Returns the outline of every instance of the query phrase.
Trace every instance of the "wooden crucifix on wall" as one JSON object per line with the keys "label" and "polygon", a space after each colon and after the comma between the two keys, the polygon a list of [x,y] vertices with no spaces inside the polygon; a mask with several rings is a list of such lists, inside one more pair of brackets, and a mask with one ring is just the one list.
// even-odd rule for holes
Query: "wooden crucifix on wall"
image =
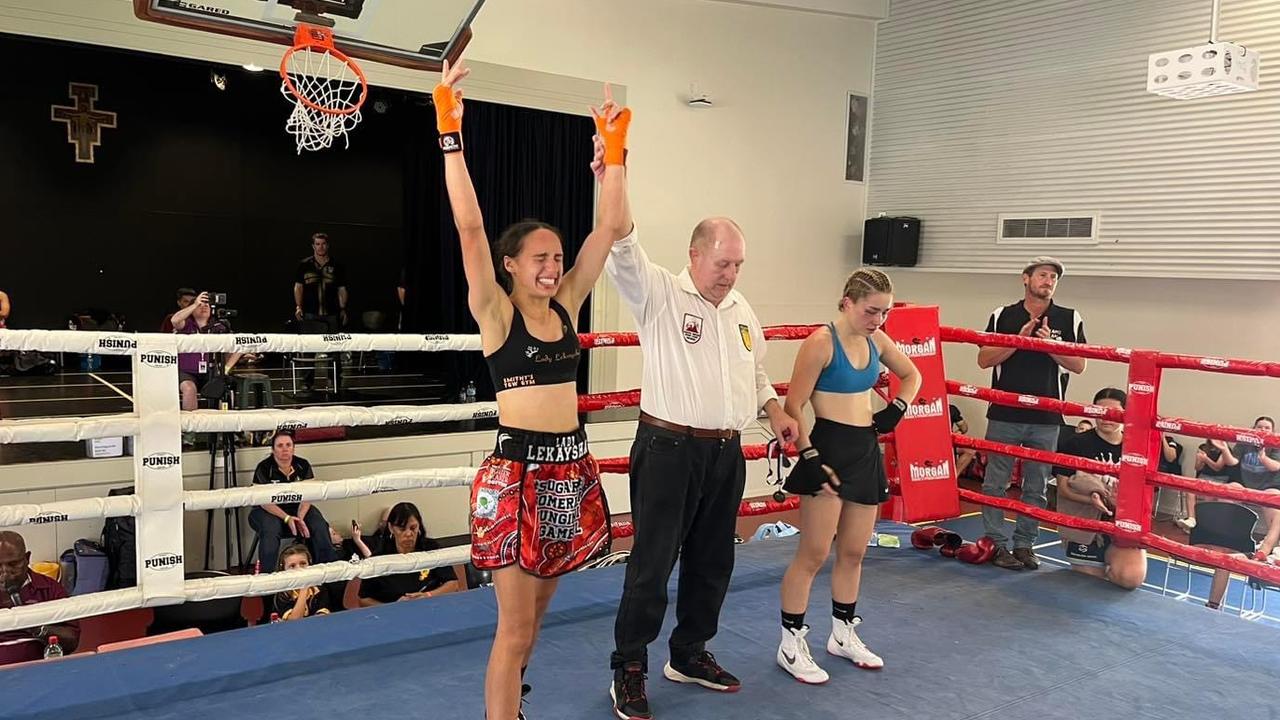
{"label": "wooden crucifix on wall", "polygon": [[98,85],[70,82],[68,93],[74,103],[69,106],[52,105],[51,110],[51,120],[67,124],[67,141],[75,146],[76,162],[83,163],[94,163],[96,150],[101,143],[101,132],[103,128],[116,128],[116,113],[97,109],[95,105],[98,94]]}

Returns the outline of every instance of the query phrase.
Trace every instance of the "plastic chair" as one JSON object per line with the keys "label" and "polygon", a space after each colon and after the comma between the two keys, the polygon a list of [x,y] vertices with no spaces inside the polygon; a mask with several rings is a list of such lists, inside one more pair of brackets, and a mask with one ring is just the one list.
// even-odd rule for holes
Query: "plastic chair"
{"label": "plastic chair", "polygon": [[[247,626],[241,615],[241,600],[238,596],[199,602],[189,602],[178,605],[158,606],[154,608],[154,618],[148,630],[148,636],[160,635],[194,628],[205,634]],[[227,576],[227,573],[215,571],[199,571],[185,574],[187,580]]]}
{"label": "plastic chair", "polygon": [[273,407],[272,385],[270,377],[261,373],[250,373],[236,373],[231,376],[236,384],[236,406],[238,410],[265,408]]}
{"label": "plastic chair", "polygon": [[468,589],[475,589],[481,587],[487,587],[493,584],[491,571],[478,569],[469,561],[465,566],[465,578]]}
{"label": "plastic chair", "polygon": [[[1257,513],[1245,506],[1228,502],[1199,502],[1197,506],[1197,523],[1190,535],[1189,545],[1233,553],[1253,554],[1255,547],[1252,531],[1258,519]],[[1173,595],[1179,599],[1186,599],[1190,597],[1192,567],[1190,563],[1171,557],[1166,564],[1165,578],[1162,594],[1169,595],[1169,571],[1175,563],[1186,567],[1186,589]],[[1229,579],[1229,571],[1219,569],[1214,572],[1214,587],[1225,587]],[[1265,604],[1265,592],[1262,599]]]}
{"label": "plastic chair", "polygon": [[106,653],[138,647],[194,638],[203,637],[204,633],[194,627],[188,629],[157,635],[100,645],[97,651],[99,653]]}
{"label": "plastic chair", "polygon": [[[386,317],[384,312],[373,310],[375,311],[366,311],[361,315],[361,319],[364,330],[369,333],[376,333],[381,332],[385,322]],[[357,362],[357,372],[363,372],[365,368],[365,359],[369,352],[365,351],[360,351]]]}

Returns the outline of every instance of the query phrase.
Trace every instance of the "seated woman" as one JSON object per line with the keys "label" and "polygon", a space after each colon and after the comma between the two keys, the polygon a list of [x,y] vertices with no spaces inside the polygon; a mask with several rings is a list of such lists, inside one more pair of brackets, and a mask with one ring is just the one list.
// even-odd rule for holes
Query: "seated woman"
{"label": "seated woman", "polygon": [[[1120,587],[1131,590],[1140,587],[1145,579],[1147,565],[1144,548],[1138,547],[1118,547],[1107,534],[1061,527],[1060,534],[1072,570],[1103,578]],[[1055,465],[1053,472],[1058,486],[1058,511],[1072,516],[1093,519],[1114,514],[1116,479]],[[1093,430],[1077,434],[1057,449],[1059,453],[1111,463],[1119,462],[1123,454],[1123,424],[1099,418]],[[1094,395],[1093,403],[1098,406],[1123,409],[1127,400],[1126,393],[1116,388],[1104,388]]]}
{"label": "seated woman", "polygon": [[[335,597],[330,586],[320,585],[279,593],[274,596],[271,609],[284,621],[293,621],[312,616],[329,614],[335,607],[340,607],[340,597]],[[309,567],[311,563],[311,554],[304,544],[294,544],[287,547],[281,552],[276,571],[296,570]]]}
{"label": "seated woman", "polygon": [[[406,600],[432,597],[461,590],[455,569],[451,565],[420,571],[365,579],[361,583],[359,594],[361,608]],[[374,555],[403,554],[441,549],[441,545],[433,539],[427,537],[421,515],[417,507],[413,503],[401,502],[392,507],[388,517],[387,533],[374,549]]]}
{"label": "seated woman", "polygon": [[330,526],[330,540],[338,559],[366,559],[374,555],[370,546],[375,536],[366,537],[361,534],[361,527],[357,520],[352,520],[352,537],[348,539],[344,538],[335,526]]}
{"label": "seated woman", "polygon": [[[1248,442],[1239,442],[1229,448],[1223,447],[1222,456],[1227,466],[1238,468],[1239,476],[1231,485],[1273,494],[1280,494],[1280,448],[1265,448],[1261,445]],[[1280,543],[1280,509],[1262,507],[1259,511],[1267,529],[1264,538],[1258,547],[1253,559],[1265,561],[1271,558]],[[1253,429],[1263,433],[1273,433],[1275,429],[1274,420],[1266,415],[1254,420]],[[1280,563],[1280,554],[1275,561]]]}
{"label": "seated woman", "polygon": [[[1232,468],[1227,467],[1225,458],[1222,453],[1228,448],[1222,440],[1207,440],[1199,446],[1196,454],[1195,465],[1196,478],[1221,483],[1231,483]],[[1197,496],[1193,493],[1187,492],[1186,497],[1187,516],[1174,522],[1185,532],[1189,533],[1197,526],[1196,511]]]}

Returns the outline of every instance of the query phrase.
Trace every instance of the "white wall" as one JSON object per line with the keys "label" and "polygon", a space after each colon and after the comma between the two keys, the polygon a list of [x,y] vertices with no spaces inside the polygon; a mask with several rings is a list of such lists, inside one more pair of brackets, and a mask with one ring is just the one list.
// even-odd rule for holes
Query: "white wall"
{"label": "white wall", "polygon": [[[1274,101],[1280,91],[1274,60],[1280,53],[1280,4],[1266,0],[1223,2],[1220,39],[1237,39],[1264,53],[1263,93],[1181,102],[1146,94],[1144,80],[1146,53],[1198,43],[1207,33],[1210,3],[1190,0],[1113,3],[1102,0],[1049,0],[1009,5],[981,0],[894,0],[890,19],[881,25],[872,131],[869,211],[916,213],[923,219],[922,268],[890,270],[901,300],[940,305],[943,324],[982,329],[992,309],[1022,297],[1018,273],[1028,257],[1050,251],[1064,258],[1069,269],[1059,289],[1059,302],[1082,311],[1091,343],[1268,360],[1280,357],[1280,289],[1272,282],[1210,278],[1226,263],[1246,262],[1240,243],[1251,238],[1270,245],[1256,245],[1257,276],[1280,268],[1280,114]],[[1073,192],[1096,197],[1118,178],[1137,183],[1132,197],[1106,196],[1113,215],[1124,214],[1134,235],[1184,241],[1184,248],[1145,265],[1124,249],[993,248],[996,203],[1066,202]],[[1161,413],[1245,426],[1257,415],[1280,413],[1280,382],[1178,371],[1168,373],[1160,404]],[[1091,361],[1086,374],[1072,379],[1069,398],[1087,402],[1102,385],[1124,386],[1125,366]],[[975,349],[952,345],[945,350],[948,376],[986,386],[991,375],[977,369]],[[1210,191],[1188,194],[1181,203],[1162,202],[1161,177],[1177,177],[1179,189],[1197,189],[1196,178],[1219,172]],[[1174,129],[1197,151],[1162,156],[1157,174],[1153,142]],[[975,432],[984,431],[984,404],[960,400]],[[1070,153],[1097,158],[1092,179],[1088,167],[1059,162]],[[1156,279],[1178,266],[1203,279]],[[1189,263],[1197,250],[1209,260]]]}
{"label": "white wall", "polygon": [[921,265],[973,272],[1003,272],[1033,250],[995,242],[999,213],[1034,213],[1031,217],[1062,217],[1064,213],[1100,212],[1098,243],[1089,247],[1057,240],[1053,251],[1077,270],[1099,275],[1280,280],[1280,5],[1276,0],[1232,0],[1222,3],[1219,39],[1239,43],[1262,56],[1259,92],[1180,101],[1146,92],[1147,56],[1204,44],[1209,33],[1210,0],[1040,0],[1014,3],[989,0],[894,0],[890,18],[880,27],[871,136],[869,211],[922,217]]}
{"label": "white wall", "polygon": [[[820,14],[695,0],[558,0],[556,22],[546,22],[543,3],[520,0],[489,0],[477,22],[469,56],[491,63],[624,83],[635,115],[630,136],[629,176],[633,209],[643,242],[654,261],[676,270],[686,262],[689,233],[700,218],[718,213],[735,217],[748,236],[748,259],[740,286],[766,325],[827,318],[855,256],[865,198],[863,185],[843,182],[846,93],[869,91],[875,31],[873,22]],[[596,327],[634,327],[629,316],[618,310],[611,291],[598,299]],[[618,388],[639,386],[640,351],[619,352]],[[793,355],[785,344],[771,345],[770,372],[780,381],[788,376]],[[691,81],[713,96],[715,107],[693,110],[684,103]]]}
{"label": "white wall", "polygon": [[[1077,277],[1068,270],[1058,289],[1057,302],[1080,310],[1085,319],[1087,339],[1096,344],[1274,361],[1280,354],[1280,337],[1275,326],[1280,308],[1280,289],[1274,283]],[[1247,427],[1257,415],[1280,415],[1280,380],[1186,371],[1166,371],[1159,404],[1160,414]],[[889,269],[899,300],[940,306],[942,324],[982,330],[993,309],[1023,297],[1018,270],[999,277]],[[1067,399],[1088,403],[1097,389],[1105,386],[1126,387],[1127,366],[1090,360],[1085,373],[1071,378]],[[976,347],[950,344],[945,347],[945,364],[948,378],[988,387],[991,373],[978,369]],[[970,422],[971,432],[980,435],[985,429],[985,403],[963,398],[953,399]]]}

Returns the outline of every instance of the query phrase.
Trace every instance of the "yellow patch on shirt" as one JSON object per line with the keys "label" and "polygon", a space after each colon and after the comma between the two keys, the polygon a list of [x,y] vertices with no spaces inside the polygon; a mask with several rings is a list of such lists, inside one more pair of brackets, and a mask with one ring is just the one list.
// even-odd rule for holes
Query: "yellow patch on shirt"
{"label": "yellow patch on shirt", "polygon": [[748,325],[740,324],[739,327],[740,334],[744,347],[748,352],[752,351],[752,343],[750,329]]}

